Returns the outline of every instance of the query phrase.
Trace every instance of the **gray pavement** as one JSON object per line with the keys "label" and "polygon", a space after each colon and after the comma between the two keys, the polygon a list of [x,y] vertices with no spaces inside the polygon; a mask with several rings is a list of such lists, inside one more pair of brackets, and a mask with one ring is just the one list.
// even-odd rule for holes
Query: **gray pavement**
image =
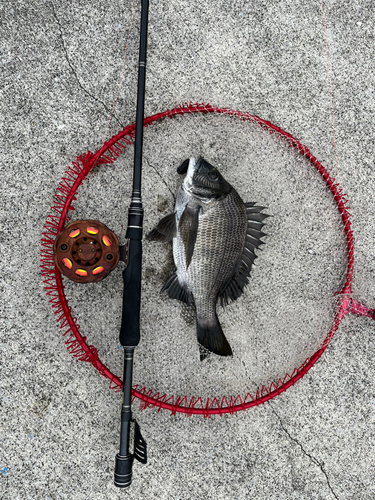
{"label": "gray pavement", "polygon": [[[149,464],[135,464],[133,484],[126,492],[113,486],[113,466],[119,438],[120,394],[108,389],[108,382],[89,365],[78,361],[69,354],[45,294],[39,267],[40,237],[59,181],[75,156],[101,146],[117,88],[133,3],[113,1],[1,2],[1,213],[1,261],[0,500],[166,499],[371,500],[375,497],[374,320],[348,314],[321,359],[294,387],[266,404],[244,412],[208,418],[133,408],[149,448]],[[244,297],[219,314],[236,355],[230,360],[210,358],[204,365],[198,361],[193,313],[158,292],[173,267],[170,246],[145,243],[142,342],[136,352],[135,381],[162,392],[209,397],[251,392],[299,366],[321,343],[333,316],[333,293],[342,285],[345,272],[345,251],[340,222],[330,194],[298,157],[249,125],[214,117],[189,117],[159,123],[145,133],[144,195],[146,231],[173,208],[173,195],[180,181],[174,169],[188,156],[201,154],[220,168],[245,199],[266,205],[270,214],[267,241]],[[150,0],[146,111],[147,116],[187,101],[204,102],[250,112],[276,124],[302,141],[338,180],[350,200],[355,246],[353,298],[375,309],[375,231],[374,114],[375,107],[374,32],[375,8],[370,0],[323,0],[330,65],[335,138],[333,142],[330,89],[320,0],[254,1],[239,0],[210,2]],[[82,288],[67,282],[66,293],[87,340],[98,348],[100,358],[120,377],[123,356],[117,344],[121,310],[121,274],[119,268],[101,283]],[[96,169],[80,189],[73,218],[97,218],[110,226],[123,239],[130,191],[132,148],[116,165]],[[110,136],[135,118],[140,5],[138,1],[129,42],[124,77],[110,128]]]}

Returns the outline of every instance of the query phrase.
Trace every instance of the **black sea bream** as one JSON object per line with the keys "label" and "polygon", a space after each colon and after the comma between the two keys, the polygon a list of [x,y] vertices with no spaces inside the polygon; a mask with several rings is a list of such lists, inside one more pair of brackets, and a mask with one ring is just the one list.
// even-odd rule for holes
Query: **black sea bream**
{"label": "black sea bream", "polygon": [[[176,211],[162,219],[156,227],[148,234],[148,240],[169,241],[173,238],[173,253],[176,271],[167,281],[162,291],[166,290],[169,296],[182,301],[190,305],[194,301],[196,312],[197,336],[198,342],[209,351],[224,356],[232,355],[232,350],[223,332],[216,313],[217,303],[219,296],[223,305],[230,299],[235,301],[242,293],[247,284],[252,264],[256,258],[255,251],[262,243],[261,238],[266,235],[261,231],[266,214],[261,213],[264,207],[255,206],[255,203],[244,203],[238,193],[223,177],[218,170],[201,158],[196,162],[192,157],[188,164],[187,174],[177,194]],[[184,168],[179,173],[185,173],[187,161]]]}

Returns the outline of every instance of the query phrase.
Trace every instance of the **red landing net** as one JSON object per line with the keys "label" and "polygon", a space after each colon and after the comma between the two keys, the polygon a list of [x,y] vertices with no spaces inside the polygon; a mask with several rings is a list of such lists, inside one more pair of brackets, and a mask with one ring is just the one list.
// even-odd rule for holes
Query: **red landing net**
{"label": "red landing net", "polygon": [[[271,123],[249,113],[214,107],[208,104],[199,104],[186,103],[144,119],[145,128],[163,119],[185,114],[214,113],[228,115],[243,121],[253,123],[271,134],[275,134],[290,147],[297,151],[309,160],[323,178],[332,194],[340,213],[345,232],[347,248],[347,261],[346,282],[341,291],[337,292],[339,299],[339,305],[331,328],[319,349],[300,366],[268,387],[264,386],[254,394],[246,393],[242,395],[204,400],[200,397],[187,398],[186,396],[161,394],[145,387],[133,386],[132,397],[141,399],[141,408],[154,407],[167,409],[173,414],[181,412],[187,415],[198,414],[208,417],[213,414],[232,413],[262,404],[285,391],[303,377],[322,355],[333,337],[345,315],[349,313],[365,316],[375,319],[375,310],[366,307],[352,298],[351,291],[354,257],[353,237],[347,196],[319,161],[310,153],[309,149],[288,133]],[[69,212],[74,210],[73,204],[79,187],[85,180],[93,167],[97,165],[114,163],[131,142],[135,134],[135,125],[133,122],[108,141],[94,154],[89,151],[78,157],[66,171],[57,189],[51,209],[52,213],[47,217],[41,241],[41,267],[44,286],[69,352],[80,361],[88,362],[102,375],[110,380],[109,387],[117,392],[122,391],[122,381],[107,368],[100,360],[96,348],[86,342],[86,337],[81,335],[77,318],[73,317],[65,294],[61,275],[54,265],[53,243],[56,237],[61,231],[66,223],[70,221]]]}

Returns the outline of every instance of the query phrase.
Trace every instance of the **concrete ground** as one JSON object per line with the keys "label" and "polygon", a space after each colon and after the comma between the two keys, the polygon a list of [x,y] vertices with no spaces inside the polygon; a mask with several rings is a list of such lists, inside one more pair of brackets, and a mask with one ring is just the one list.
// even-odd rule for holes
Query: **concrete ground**
{"label": "concrete ground", "polygon": [[[39,263],[40,237],[59,181],[75,156],[101,146],[116,93],[134,2],[16,0],[1,3],[1,211],[1,352],[0,499],[5,500],[83,500],[146,499],[371,500],[375,497],[374,320],[348,314],[321,359],[294,387],[266,404],[244,412],[206,419],[133,406],[149,448],[149,464],[135,464],[132,488],[123,492],[113,486],[114,457],[118,450],[121,395],[108,389],[108,382],[89,365],[75,360],[67,351],[44,291]],[[350,200],[355,246],[353,298],[375,309],[375,231],[374,114],[375,109],[374,34],[375,8],[371,0],[216,1],[150,0],[146,111],[147,116],[187,101],[202,102],[247,111],[268,120],[300,139],[338,180]],[[314,351],[327,333],[324,314],[332,314],[330,299],[345,271],[342,243],[326,190],[319,200],[308,187],[305,173],[284,175],[279,167],[297,165],[299,161],[262,143],[252,142],[241,125],[215,122],[210,129],[204,120],[195,133],[183,119],[157,126],[145,134],[144,194],[147,231],[173,207],[173,195],[180,181],[174,168],[196,151],[215,162],[247,201],[264,202],[273,216],[266,245],[244,297],[219,314],[236,353],[232,361],[211,358],[204,366],[197,359],[193,314],[157,292],[173,267],[170,246],[145,244],[142,342],[136,352],[135,380],[166,392],[165,380],[177,391],[202,390],[206,396],[253,389],[282,375]],[[89,342],[96,346],[103,361],[120,377],[122,358],[117,339],[121,310],[121,275],[118,269],[95,288],[66,284],[67,296]],[[130,190],[132,154],[127,155],[118,167],[101,167],[88,178],[76,203],[76,218],[99,218],[123,238]],[[138,0],[128,45],[125,71],[109,132],[110,136],[135,118],[140,4]],[[327,299],[322,300],[308,280],[312,275],[327,283]],[[247,345],[240,333],[244,324],[252,331]],[[259,158],[250,177],[245,166]],[[291,321],[282,313],[288,304]],[[315,338],[315,323],[322,328]]]}

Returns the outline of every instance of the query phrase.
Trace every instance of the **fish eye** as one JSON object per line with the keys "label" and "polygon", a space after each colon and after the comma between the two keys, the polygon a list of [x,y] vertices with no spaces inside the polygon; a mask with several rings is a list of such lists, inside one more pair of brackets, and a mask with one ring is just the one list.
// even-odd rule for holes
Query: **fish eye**
{"label": "fish eye", "polygon": [[209,178],[213,180],[216,180],[218,177],[218,175],[216,171],[214,170],[210,171],[208,173]]}

